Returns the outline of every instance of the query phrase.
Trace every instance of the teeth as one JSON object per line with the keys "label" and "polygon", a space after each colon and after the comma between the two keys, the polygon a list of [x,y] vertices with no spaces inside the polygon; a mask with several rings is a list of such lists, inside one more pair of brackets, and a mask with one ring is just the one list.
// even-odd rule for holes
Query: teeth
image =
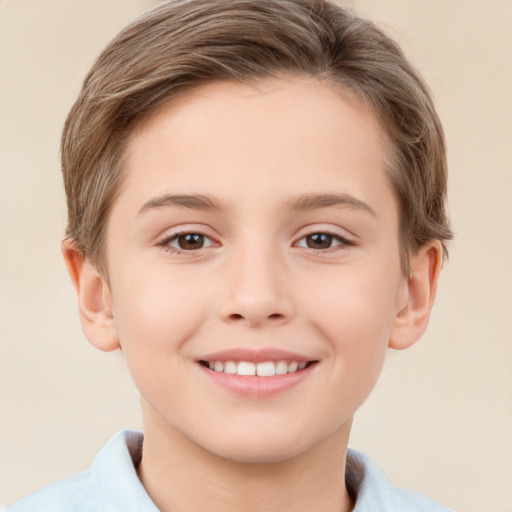
{"label": "teeth", "polygon": [[256,367],[256,372],[258,376],[274,376],[276,372],[276,368],[274,363],[272,362],[265,362],[261,363],[258,363]]}
{"label": "teeth", "polygon": [[279,361],[276,365],[276,372],[274,372],[278,375],[282,375],[288,373],[288,364],[284,361]]}
{"label": "teeth", "polygon": [[291,362],[288,366],[288,373],[292,373],[296,371],[297,371],[298,367],[298,362]]}
{"label": "teeth", "polygon": [[236,374],[237,372],[237,365],[235,362],[231,361],[227,361],[224,366],[224,372],[228,374]]}
{"label": "teeth", "polygon": [[289,373],[294,373],[305,368],[308,363],[304,361],[300,362],[294,361],[288,363],[285,361],[280,361],[276,362],[268,361],[255,364],[252,362],[242,361],[238,362],[232,361],[227,361],[223,362],[219,361],[211,361],[207,363],[209,368],[217,372],[223,372],[227,374],[237,374],[241,376],[268,376],[283,375]]}
{"label": "teeth", "polygon": [[237,369],[237,373],[238,375],[247,376],[255,375],[256,373],[256,366],[254,363],[248,362],[239,362],[238,365]]}

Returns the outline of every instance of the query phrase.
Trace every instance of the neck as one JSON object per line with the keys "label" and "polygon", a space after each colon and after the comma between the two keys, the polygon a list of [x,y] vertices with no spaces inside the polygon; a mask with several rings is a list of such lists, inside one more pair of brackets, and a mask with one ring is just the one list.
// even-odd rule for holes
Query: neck
{"label": "neck", "polygon": [[150,496],[161,512],[193,512],[207,509],[211,512],[237,512],[241,510],[250,512],[349,512],[353,506],[345,485],[345,463],[350,425],[346,426],[307,452],[283,461],[267,463],[242,463],[226,459],[206,451],[176,431],[149,422],[145,424],[145,434],[142,460],[139,467],[139,477]]}

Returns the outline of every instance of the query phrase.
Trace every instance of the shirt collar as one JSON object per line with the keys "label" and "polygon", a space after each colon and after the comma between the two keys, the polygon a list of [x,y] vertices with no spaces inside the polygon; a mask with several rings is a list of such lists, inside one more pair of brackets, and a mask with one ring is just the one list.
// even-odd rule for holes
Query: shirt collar
{"label": "shirt collar", "polygon": [[98,500],[102,505],[102,511],[127,510],[150,512],[158,512],[158,509],[149,496],[138,477],[136,468],[141,461],[143,436],[141,432],[126,430],[118,433],[113,436],[95,458],[91,468],[96,492],[98,496]]}
{"label": "shirt collar", "polygon": [[[142,454],[143,433],[136,431],[127,430],[116,433],[96,457],[91,468],[96,493],[104,511],[131,510],[149,512],[158,512],[157,508],[147,493],[138,477],[137,470]],[[368,457],[360,452],[349,448],[347,453],[346,476],[347,488],[357,502],[352,512],[398,512],[410,510],[409,505],[421,506],[413,510],[437,510],[437,507],[431,508],[435,503],[423,496],[394,488],[382,473]]]}

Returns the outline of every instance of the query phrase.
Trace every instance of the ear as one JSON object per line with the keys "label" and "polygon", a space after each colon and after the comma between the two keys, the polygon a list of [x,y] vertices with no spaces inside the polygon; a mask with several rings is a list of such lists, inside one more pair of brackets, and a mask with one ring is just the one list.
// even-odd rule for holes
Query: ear
{"label": "ear", "polygon": [[419,251],[410,257],[410,271],[409,276],[404,278],[397,307],[397,312],[392,329],[389,343],[389,347],[395,349],[405,349],[415,343],[423,334],[427,327],[436,293],[439,275],[442,265],[443,255],[441,243],[437,241],[433,241],[421,247]]}
{"label": "ear", "polygon": [[80,318],[83,331],[90,343],[97,348],[104,351],[111,351],[121,348],[112,311],[112,299],[108,283],[84,256],[71,240],[65,239],[62,243],[62,251],[67,267],[78,297]]}

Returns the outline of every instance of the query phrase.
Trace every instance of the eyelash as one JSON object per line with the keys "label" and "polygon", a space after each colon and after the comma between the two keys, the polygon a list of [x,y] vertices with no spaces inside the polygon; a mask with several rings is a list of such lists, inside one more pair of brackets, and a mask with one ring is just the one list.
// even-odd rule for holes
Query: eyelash
{"label": "eyelash", "polygon": [[[168,252],[175,254],[191,254],[206,247],[201,247],[198,249],[188,249],[177,248],[170,245],[172,242],[176,241],[181,237],[188,235],[197,235],[209,240],[212,241],[211,237],[200,231],[179,231],[163,239],[158,245]],[[316,253],[324,253],[343,249],[343,247],[356,245],[353,241],[335,232],[324,230],[317,231],[314,231],[301,237],[295,244],[310,237],[317,235],[326,235],[332,238],[332,241],[339,242],[336,246],[323,249],[318,249],[302,246],[298,246],[307,248]]]}
{"label": "eyelash", "polygon": [[176,241],[181,237],[188,235],[198,235],[204,237],[205,239],[212,240],[211,237],[200,231],[194,231],[180,231],[172,234],[161,241],[158,245],[162,247],[165,250],[173,254],[189,254],[197,251],[204,247],[194,250],[192,249],[188,250],[180,248],[172,247],[170,244],[175,241]]}
{"label": "eyelash", "polygon": [[330,247],[323,249],[317,249],[309,247],[309,249],[317,253],[324,253],[339,250],[343,250],[344,247],[350,246],[354,246],[355,244],[353,241],[343,236],[338,233],[326,230],[319,230],[307,234],[301,237],[297,243],[310,237],[317,235],[326,235],[332,238],[332,241],[338,242],[338,245]]}

